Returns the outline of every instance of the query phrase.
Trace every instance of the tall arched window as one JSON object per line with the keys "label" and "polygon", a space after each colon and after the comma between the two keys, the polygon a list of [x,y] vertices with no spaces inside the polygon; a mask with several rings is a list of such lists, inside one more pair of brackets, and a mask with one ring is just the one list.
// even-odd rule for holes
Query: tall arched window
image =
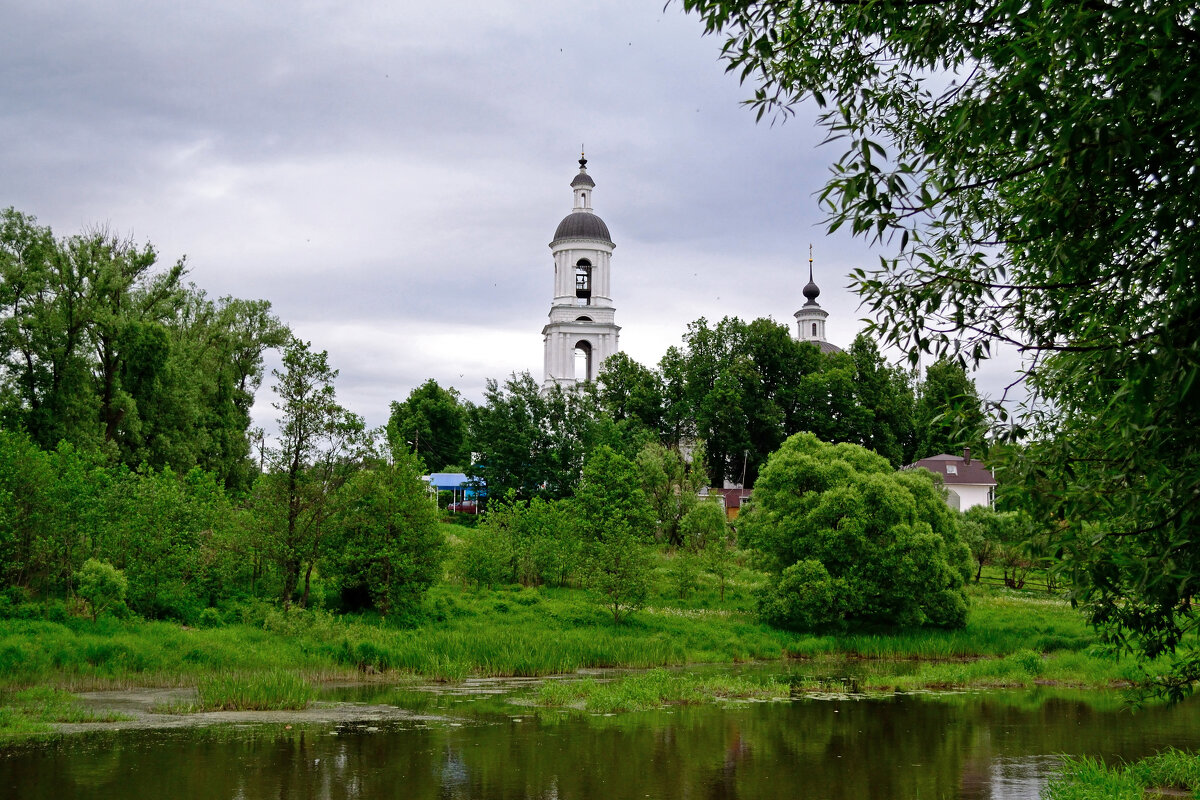
{"label": "tall arched window", "polygon": [[591,263],[586,259],[580,259],[576,265],[576,297],[585,301],[585,304],[590,303],[590,299],[592,295],[592,283],[591,279],[592,267]]}
{"label": "tall arched window", "polygon": [[812,336],[815,338],[817,335],[817,323],[813,322],[815,323],[812,323]]}
{"label": "tall arched window", "polygon": [[590,381],[594,379],[593,368],[593,351],[591,345],[586,341],[580,341],[576,343],[574,351],[574,361],[575,365],[574,376],[577,382]]}

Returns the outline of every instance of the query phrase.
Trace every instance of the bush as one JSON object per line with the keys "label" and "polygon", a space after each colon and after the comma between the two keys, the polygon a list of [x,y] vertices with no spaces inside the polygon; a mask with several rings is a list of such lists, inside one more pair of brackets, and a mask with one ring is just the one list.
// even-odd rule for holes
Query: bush
{"label": "bush", "polygon": [[511,582],[513,572],[513,561],[512,546],[509,537],[487,527],[480,527],[466,532],[460,537],[461,541],[452,563],[452,572],[465,582],[479,586],[491,587],[495,585]]}
{"label": "bush", "polygon": [[967,606],[964,584],[971,574],[970,554],[959,535],[958,515],[948,508],[931,474],[922,470],[895,472],[884,458],[853,444],[826,445],[811,434],[796,434],[771,456],[755,484],[753,505],[743,515],[744,544],[760,551],[773,578],[759,598],[762,618],[778,626],[807,631],[840,620],[913,626],[926,624],[952,628],[965,626]]}
{"label": "bush", "polygon": [[204,628],[212,628],[221,627],[225,624],[221,613],[215,608],[210,607],[204,609],[200,614],[197,621],[198,626]]}
{"label": "bush", "polygon": [[758,610],[761,618],[770,625],[793,630],[816,630],[828,627],[841,620],[841,612],[844,607],[838,596],[840,590],[844,590],[844,586],[835,583],[822,563],[814,560],[805,560],[788,566],[760,597]]}
{"label": "bush", "polygon": [[330,583],[337,587],[342,597],[364,588],[373,607],[386,616],[409,617],[419,608],[429,587],[441,576],[445,544],[437,519],[437,508],[429,501],[427,485],[422,481],[420,464],[410,452],[396,453],[394,463],[359,471],[340,491],[341,509],[336,518],[325,567]]}

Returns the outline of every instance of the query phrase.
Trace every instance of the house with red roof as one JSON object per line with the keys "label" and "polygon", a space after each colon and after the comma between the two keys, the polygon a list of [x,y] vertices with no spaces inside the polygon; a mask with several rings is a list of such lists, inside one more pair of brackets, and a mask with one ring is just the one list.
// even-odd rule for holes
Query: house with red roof
{"label": "house with red roof", "polygon": [[963,511],[979,505],[994,507],[995,488],[998,484],[992,472],[980,461],[971,457],[970,448],[964,448],[962,456],[941,454],[918,460],[902,469],[923,468],[941,477],[943,484],[947,491],[947,503],[953,508]]}

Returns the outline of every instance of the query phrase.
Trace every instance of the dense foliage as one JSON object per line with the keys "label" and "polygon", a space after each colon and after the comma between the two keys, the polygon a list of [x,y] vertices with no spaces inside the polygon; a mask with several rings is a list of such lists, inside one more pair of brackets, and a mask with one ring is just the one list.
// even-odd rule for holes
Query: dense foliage
{"label": "dense foliage", "polygon": [[[423,597],[449,571],[466,585],[585,586],[618,623],[649,596],[656,542],[667,549],[672,591],[683,600],[698,591],[703,571],[715,576],[722,601],[736,561],[734,536],[719,505],[699,499],[709,483],[753,478],[770,451],[796,430],[809,429],[876,448],[897,464],[913,454],[916,396],[908,374],[883,362],[873,341],[861,336],[846,353],[823,354],[771,320],[696,322],[655,369],[619,354],[604,364],[599,382],[543,390],[528,373],[489,383],[483,403],[475,407],[430,379],[393,404],[386,430],[372,431],[337,398],[337,372],[326,353],[295,337],[258,301],[210,300],[195,286],[185,286],[183,263],[160,271],[155,251],[98,231],[59,240],[32,219],[9,209],[0,222],[0,609],[20,608],[36,599],[90,617],[137,615],[210,627],[246,603],[373,612],[409,624],[426,612]],[[419,477],[423,471],[458,467],[482,481],[492,501],[481,522],[445,538],[435,500]],[[249,428],[267,349],[280,351],[271,387],[277,416],[274,436]],[[965,392],[967,411],[979,406],[972,392]]]}
{"label": "dense foliage", "polygon": [[429,472],[441,472],[453,467],[455,471],[463,471],[471,458],[468,446],[468,408],[454,388],[442,388],[435,380],[431,379],[412,390],[404,402],[393,402],[387,428],[388,439],[393,449],[404,447],[419,455]]}
{"label": "dense foliage", "polygon": [[635,463],[603,444],[590,454],[584,466],[581,482],[575,498],[579,529],[583,540],[584,567],[587,584],[610,610],[617,624],[631,611],[642,606],[649,592],[650,555],[648,545],[653,526],[653,511],[640,484]]}
{"label": "dense foliage", "polygon": [[825,441],[858,443],[885,456],[896,467],[924,457],[982,443],[984,416],[974,384],[960,365],[948,362],[931,364],[922,383],[915,383],[910,373],[884,361],[873,339],[860,334],[847,351],[824,354],[810,343],[795,340],[787,327],[768,319],[742,320],[726,317],[714,326],[702,318],[689,325],[681,346],[671,347],[653,371],[622,355],[606,362],[600,373],[597,391],[603,408],[624,422],[634,421],[653,431],[664,444],[675,446],[695,440],[702,444],[710,485],[752,484],[766,458],[791,434],[809,430]]}
{"label": "dense foliage", "polygon": [[59,239],[35,220],[10,208],[0,213],[0,425],[25,431],[45,450],[65,441],[82,450],[103,452],[134,469],[143,463],[184,473],[195,466],[214,472],[229,489],[245,490],[253,478],[250,460],[250,407],[263,375],[262,353],[283,343],[287,331],[271,313],[269,303],[228,297],[212,302],[201,290],[183,283],[186,272],[182,259],[165,270],[158,267],[156,250],[101,230]]}
{"label": "dense foliage", "polygon": [[702,16],[707,33],[721,33],[729,68],[757,86],[752,103],[760,115],[789,112],[810,98],[823,110],[819,122],[843,149],[822,196],[831,220],[892,249],[876,271],[859,271],[855,281],[888,343],[979,360],[1001,343],[1022,351],[1032,402],[1010,433],[1031,435],[1031,445],[1013,454],[1014,471],[1023,471],[1036,517],[1057,520],[1056,545],[1076,592],[1112,643],[1148,658],[1177,654],[1163,689],[1181,695],[1200,675],[1200,650],[1194,648],[1196,594],[1200,586],[1200,274],[1197,270],[1200,131],[1200,38],[1195,3],[1177,0],[1035,4],[1014,0],[927,3],[715,0],[683,0],[683,7]]}
{"label": "dense foliage", "polygon": [[438,523],[437,505],[430,501],[428,486],[423,480],[419,462],[414,455],[401,451],[393,463],[375,463],[354,474],[341,489],[334,532],[327,548],[327,565],[337,585],[343,605],[356,596],[362,606],[372,606],[385,615],[410,615],[416,612],[427,589],[441,577],[445,544]]}
{"label": "dense foliage", "polygon": [[948,508],[931,475],[924,470],[894,471],[884,458],[853,444],[826,445],[809,433],[792,436],[770,459],[755,485],[754,500],[741,525],[742,545],[760,551],[774,577],[762,597],[761,614],[774,625],[800,630],[826,627],[848,621],[891,624],[960,627],[965,624],[967,608],[964,584],[971,574],[968,550],[960,539],[957,513]]}

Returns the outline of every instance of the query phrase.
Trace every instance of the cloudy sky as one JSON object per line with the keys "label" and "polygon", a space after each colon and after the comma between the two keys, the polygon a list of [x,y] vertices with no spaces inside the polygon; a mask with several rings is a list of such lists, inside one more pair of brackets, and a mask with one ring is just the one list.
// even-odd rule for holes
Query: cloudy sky
{"label": "cloudy sky", "polygon": [[[330,353],[342,402],[376,425],[386,421],[388,404],[431,376],[478,401],[486,379],[528,369],[541,380],[543,326],[552,294],[551,234],[571,206],[570,184],[583,143],[597,187],[593,205],[614,236],[613,290],[623,351],[652,365],[696,317],[769,316],[789,324],[802,299],[811,242],[831,341],[847,346],[862,325],[856,298],[845,289],[849,270],[878,262],[863,242],[825,234],[815,197],[837,152],[820,146],[812,108],[783,125],[758,124],[740,101],[749,94],[718,62],[719,40],[703,37],[700,21],[659,0],[538,0],[249,3],[128,1],[31,3],[0,0],[0,207],[15,206],[63,236],[100,225],[155,245],[167,264],[186,254],[191,280],[210,294],[267,299],[295,333]],[[995,395],[1011,378],[1011,362],[978,374],[980,389]],[[270,392],[263,391],[255,415],[270,428]]]}

